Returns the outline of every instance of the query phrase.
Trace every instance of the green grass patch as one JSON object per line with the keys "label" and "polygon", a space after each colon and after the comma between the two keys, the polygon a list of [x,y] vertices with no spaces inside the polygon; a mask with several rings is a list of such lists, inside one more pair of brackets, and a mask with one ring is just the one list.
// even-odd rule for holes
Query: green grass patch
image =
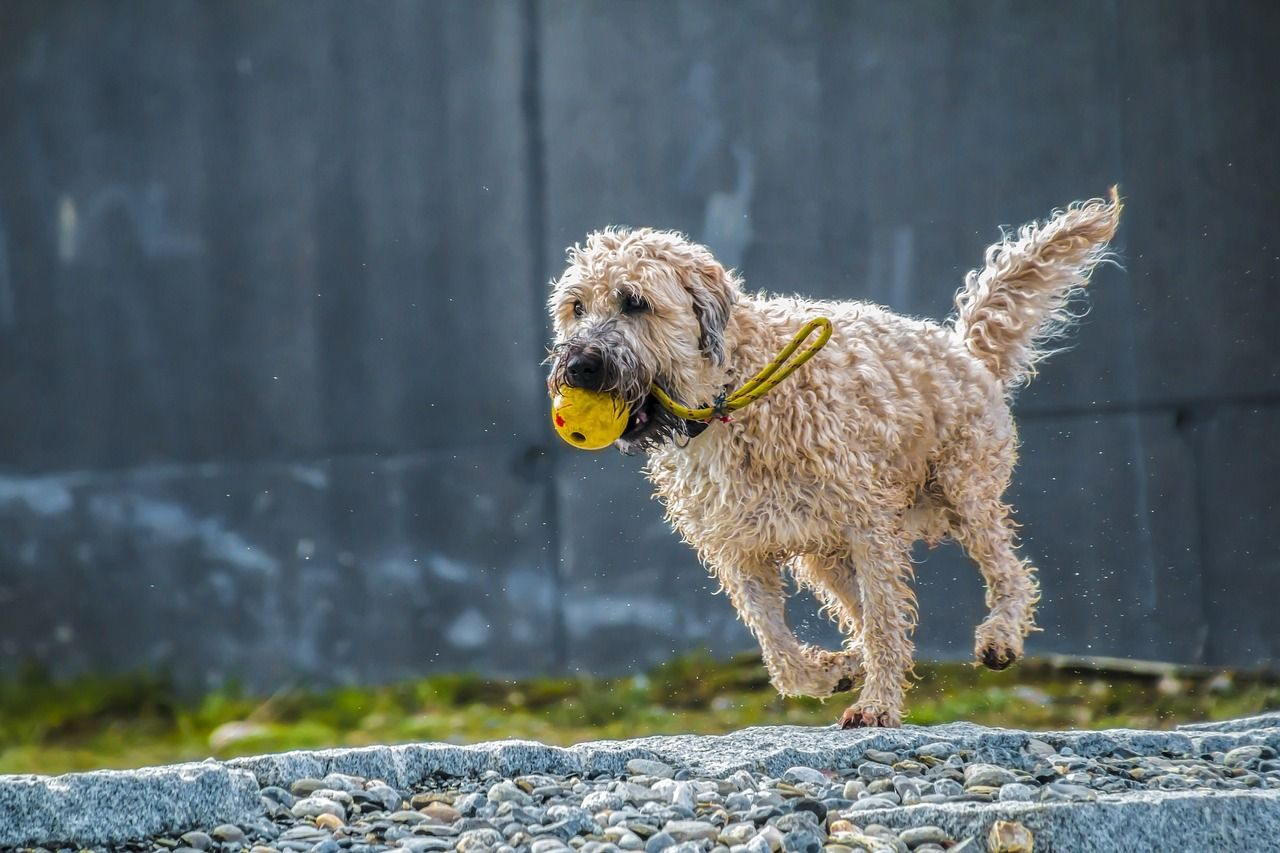
{"label": "green grass patch", "polygon": [[[462,743],[522,737],[561,745],[594,739],[677,733],[719,733],[758,724],[828,725],[837,719],[846,700],[782,699],[770,688],[758,657],[744,656],[726,661],[690,655],[640,675],[618,678],[542,678],[508,681],[453,674],[375,687],[291,688],[263,698],[230,687],[197,699],[181,700],[166,679],[148,676],[85,678],[58,684],[33,671],[0,685],[0,773],[51,773],[100,768],[122,768],[295,749],[426,741]],[[981,724],[1022,728],[1168,728],[1183,722],[1234,717],[1280,708],[1280,684],[1267,675],[1223,672],[1117,672],[1031,661],[999,674],[961,664],[919,664],[907,722],[924,725],[965,720]]]}

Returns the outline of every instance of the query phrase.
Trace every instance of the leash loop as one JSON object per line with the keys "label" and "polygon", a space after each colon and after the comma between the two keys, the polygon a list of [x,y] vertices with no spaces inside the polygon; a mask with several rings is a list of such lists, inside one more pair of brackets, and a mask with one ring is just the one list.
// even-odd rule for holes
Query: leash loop
{"label": "leash loop", "polygon": [[[689,408],[678,403],[656,384],[651,385],[651,391],[663,407],[678,417],[694,421],[707,421],[727,418],[729,413],[740,409],[761,398],[814,356],[830,339],[834,328],[827,317],[817,317],[806,323],[783,350],[749,381],[732,393],[722,391],[711,406]],[[815,331],[819,332],[817,339],[807,346],[795,359],[788,361],[797,350]]]}

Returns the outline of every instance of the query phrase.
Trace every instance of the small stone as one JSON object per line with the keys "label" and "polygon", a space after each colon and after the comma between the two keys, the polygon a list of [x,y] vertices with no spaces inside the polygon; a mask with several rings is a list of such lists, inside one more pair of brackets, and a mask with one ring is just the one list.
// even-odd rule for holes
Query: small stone
{"label": "small stone", "polygon": [[672,836],[664,831],[653,834],[647,840],[644,846],[645,853],[658,853],[670,847],[674,847],[677,843],[676,839]]}
{"label": "small stone", "polygon": [[918,756],[925,756],[938,759],[946,759],[956,753],[956,747],[952,744],[944,742],[935,742],[916,748],[914,752]]}
{"label": "small stone", "polygon": [[1004,785],[999,789],[998,798],[999,802],[1022,801],[1028,801],[1032,799],[1033,793],[1032,789],[1024,784],[1015,782]]}
{"label": "small stone", "polygon": [[213,839],[207,833],[200,831],[193,831],[180,836],[180,841],[190,848],[200,851],[205,851],[212,845]]}
{"label": "small stone", "polygon": [[531,853],[557,853],[560,851],[567,851],[572,849],[556,838],[545,838],[534,841],[530,848]]}
{"label": "small stone", "polygon": [[501,833],[494,829],[475,829],[462,833],[456,843],[456,850],[460,853],[472,853],[472,851],[487,851],[503,843],[504,839]]}
{"label": "small stone", "polygon": [[345,825],[344,821],[338,817],[332,814],[325,813],[316,816],[315,821],[316,826],[331,832],[341,828]]}
{"label": "small stone", "polygon": [[424,806],[419,809],[420,813],[445,823],[453,823],[461,818],[461,814],[453,806],[440,802],[433,802]]}
{"label": "small stone", "polygon": [[782,832],[773,826],[766,826],[747,844],[749,848],[757,849],[752,846],[762,842],[769,850],[777,851],[782,849],[784,837]]}
{"label": "small stone", "polygon": [[622,808],[625,803],[625,799],[620,793],[612,791],[596,791],[583,798],[582,807],[588,811],[594,813],[602,811],[614,811]]}
{"label": "small stone", "polygon": [[695,797],[693,787],[688,781],[676,782],[671,794],[671,801],[674,805],[681,806],[687,809],[692,813],[695,808]]}
{"label": "small stone", "polygon": [[969,788],[973,786],[984,786],[997,787],[1017,780],[1011,771],[995,765],[979,763],[970,765],[964,770],[965,787]]}
{"label": "small stone", "polygon": [[292,807],[297,799],[289,792],[277,786],[265,786],[259,792],[260,796],[286,807]]}
{"label": "small stone", "polygon": [[792,805],[793,812],[807,811],[815,815],[818,823],[825,822],[828,811],[827,807],[823,802],[809,798],[802,798],[794,801]]}
{"label": "small stone", "polygon": [[891,766],[901,760],[901,756],[893,752],[873,749],[869,749],[863,754],[866,759]]}
{"label": "small stone", "polygon": [[851,800],[855,800],[868,789],[864,781],[858,780],[851,780],[845,783],[843,790],[843,798]]}
{"label": "small stone", "polygon": [[493,785],[487,792],[487,797],[489,801],[497,803],[510,802],[520,805],[529,805],[533,803],[533,798],[528,794],[518,788],[513,782],[504,780]]}
{"label": "small stone", "polygon": [[1031,831],[1018,822],[1006,821],[996,821],[992,826],[988,836],[988,846],[990,853],[1033,853],[1033,837]]}
{"label": "small stone", "polygon": [[1228,751],[1223,758],[1223,764],[1229,767],[1242,767],[1253,761],[1260,759],[1262,755],[1262,748],[1258,746],[1241,746]]}
{"label": "small stone", "polygon": [[818,832],[816,828],[809,826],[799,826],[786,833],[783,840],[783,849],[791,853],[821,853],[825,837]]}
{"label": "small stone", "polygon": [[964,788],[957,781],[950,779],[941,779],[933,783],[933,788],[934,792],[948,798],[957,797],[964,793]]}
{"label": "small stone", "polygon": [[623,850],[633,850],[637,851],[644,850],[645,846],[645,841],[633,832],[627,831],[618,838],[616,842],[619,848]]}
{"label": "small stone", "polygon": [[892,766],[881,763],[872,761],[866,761],[859,765],[858,772],[861,778],[867,781],[871,781],[891,778],[893,774]]}
{"label": "small stone", "polygon": [[441,851],[453,851],[454,843],[452,839],[429,837],[410,836],[400,839],[397,843],[398,848],[413,853],[441,853]]}
{"label": "small stone", "polygon": [[847,820],[839,819],[831,822],[829,826],[829,831],[831,834],[840,833],[855,833],[860,834],[860,828]]}
{"label": "small stone", "polygon": [[663,778],[672,778],[674,774],[674,768],[660,761],[639,758],[627,761],[626,766],[627,772],[632,775],[639,775]]}
{"label": "small stone", "polygon": [[371,785],[364,792],[364,797],[381,807],[385,811],[392,811],[397,809],[402,801],[400,794],[392,788],[386,785]]}
{"label": "small stone", "polygon": [[321,814],[331,814],[345,820],[346,816],[346,809],[340,804],[327,798],[310,796],[296,801],[290,811],[296,817],[316,817]]}
{"label": "small stone", "polygon": [[429,820],[429,818],[418,812],[410,810],[400,810],[389,815],[388,819],[396,823],[410,826],[422,823]]}
{"label": "small stone", "polygon": [[290,787],[290,791],[295,797],[304,798],[309,796],[316,791],[325,788],[326,786],[323,780],[311,778],[304,778],[295,781]]}
{"label": "small stone", "polygon": [[222,843],[233,844],[237,843],[242,844],[247,840],[244,831],[238,826],[231,824],[220,824],[210,831],[210,835],[213,839]]}
{"label": "small stone", "polygon": [[949,839],[947,833],[939,827],[926,825],[907,829],[898,834],[898,838],[910,847],[914,848],[923,844],[930,843],[942,845]]}
{"label": "small stone", "polygon": [[720,832],[713,824],[701,821],[687,820],[679,821],[669,821],[663,828],[663,832],[669,835],[677,841],[682,842],[692,840],[707,840],[714,841]]}
{"label": "small stone", "polygon": [[1063,782],[1056,782],[1049,785],[1046,789],[1041,789],[1051,791],[1059,796],[1059,798],[1073,800],[1095,800],[1097,796],[1096,792],[1086,786],[1075,785]]}
{"label": "small stone", "polygon": [[333,838],[327,838],[315,844],[311,849],[309,853],[340,853],[341,848]]}
{"label": "small stone", "polygon": [[820,771],[812,768],[801,766],[794,766],[785,771],[782,778],[787,781],[798,784],[803,784],[824,785],[829,781],[827,776]]}

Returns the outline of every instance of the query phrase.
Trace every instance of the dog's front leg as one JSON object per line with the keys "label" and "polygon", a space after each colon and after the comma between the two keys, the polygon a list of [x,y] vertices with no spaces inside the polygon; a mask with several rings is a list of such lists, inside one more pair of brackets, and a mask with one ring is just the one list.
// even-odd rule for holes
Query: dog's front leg
{"label": "dog's front leg", "polygon": [[785,607],[787,595],[780,565],[769,560],[748,557],[736,559],[727,565],[715,565],[716,575],[739,615],[758,641],[773,685],[782,695],[800,695],[824,698],[835,693],[849,690],[861,676],[861,656],[852,652],[834,653],[800,643],[786,624]]}
{"label": "dog's front leg", "polygon": [[857,701],[844,711],[840,723],[842,728],[867,727],[897,727],[901,725],[907,672],[912,668],[913,648],[911,637],[917,614],[914,593],[910,582],[912,571],[908,550],[899,536],[862,536],[855,544],[854,552],[857,563],[857,583],[862,612],[862,650],[867,678]]}

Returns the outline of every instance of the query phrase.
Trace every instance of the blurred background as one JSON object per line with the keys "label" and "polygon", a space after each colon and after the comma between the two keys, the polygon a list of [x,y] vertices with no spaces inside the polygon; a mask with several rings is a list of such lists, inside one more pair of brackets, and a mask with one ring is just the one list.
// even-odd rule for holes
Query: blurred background
{"label": "blurred background", "polygon": [[[1128,204],[1117,247],[1124,265],[1097,271],[1087,320],[1016,404],[1024,447],[1012,498],[1044,589],[1033,656],[1166,662],[1211,680],[1227,670],[1267,682],[1280,650],[1280,522],[1274,484],[1280,480],[1280,198],[1280,8],[1269,2],[656,2],[7,2],[0,6],[0,697],[30,719],[0,732],[9,767],[37,766],[41,737],[95,729],[101,706],[166,713],[204,701],[201,728],[265,712],[257,697],[342,694],[365,722],[368,685],[511,683],[598,684],[662,666],[684,693],[753,642],[690,552],[664,524],[634,459],[569,450],[549,430],[543,368],[546,282],[560,271],[565,247],[606,223],[675,227],[706,243],[754,289],[876,302],[942,320],[964,275],[1007,227],[1119,184]],[[983,610],[981,577],[954,546],[920,553],[921,659],[967,661]],[[805,598],[792,621],[806,638],[836,641]],[[386,700],[385,714],[422,713],[434,688]],[[826,723],[840,708],[768,703],[781,714],[797,707]],[[408,734],[451,738],[466,728],[446,721]],[[349,736],[342,715],[317,740]],[[508,689],[473,696],[519,705]],[[91,722],[58,717],[79,701]]]}

